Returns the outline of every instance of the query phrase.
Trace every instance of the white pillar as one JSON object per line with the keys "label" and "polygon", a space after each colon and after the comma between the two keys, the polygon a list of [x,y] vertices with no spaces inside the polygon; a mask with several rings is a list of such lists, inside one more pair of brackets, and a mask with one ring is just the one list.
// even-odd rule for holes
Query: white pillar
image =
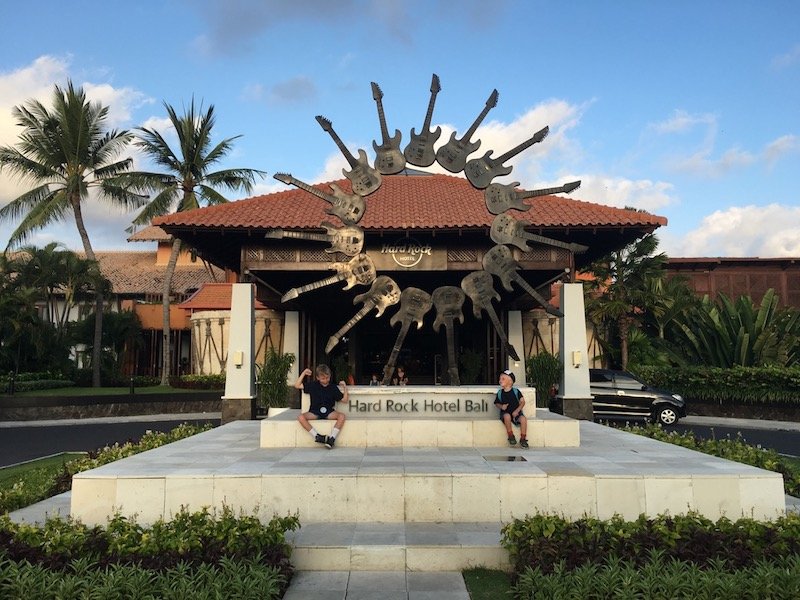
{"label": "white pillar", "polygon": [[284,317],[283,347],[280,351],[284,354],[291,353],[295,355],[295,360],[287,376],[287,385],[293,385],[299,376],[300,370],[300,355],[299,357],[300,348],[299,311],[286,311]]}
{"label": "white pillar", "polygon": [[525,363],[523,334],[522,315],[521,311],[508,311],[508,338],[509,342],[516,350],[521,359],[520,361],[515,361],[509,356],[507,368],[513,371],[515,375],[517,387],[527,386]]}
{"label": "white pillar", "polygon": [[255,405],[255,380],[254,371],[255,361],[254,352],[255,348],[254,333],[254,285],[249,283],[232,284],[231,313],[226,368],[226,377],[225,394],[222,398],[222,423],[237,420],[254,418]]}
{"label": "white pillar", "polygon": [[563,413],[567,416],[583,419],[591,420],[593,416],[590,389],[583,288],[582,283],[566,283],[562,285],[560,297],[560,307],[564,315],[561,320],[559,337],[560,347],[559,353],[563,368],[562,378],[558,396],[563,402]]}

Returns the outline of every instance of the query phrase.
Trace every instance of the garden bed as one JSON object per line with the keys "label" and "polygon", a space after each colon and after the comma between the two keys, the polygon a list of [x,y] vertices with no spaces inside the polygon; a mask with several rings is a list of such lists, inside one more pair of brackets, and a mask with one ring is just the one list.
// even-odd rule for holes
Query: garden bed
{"label": "garden bed", "polygon": [[220,412],[222,391],[196,390],[191,392],[147,394],[106,395],[86,396],[0,396],[0,421],[18,421],[56,419],[74,419],[100,417],[211,412]]}
{"label": "garden bed", "polygon": [[720,403],[687,399],[687,414],[695,416],[707,416],[748,419],[771,420],[800,422],[800,409],[797,405],[775,404],[744,404]]}

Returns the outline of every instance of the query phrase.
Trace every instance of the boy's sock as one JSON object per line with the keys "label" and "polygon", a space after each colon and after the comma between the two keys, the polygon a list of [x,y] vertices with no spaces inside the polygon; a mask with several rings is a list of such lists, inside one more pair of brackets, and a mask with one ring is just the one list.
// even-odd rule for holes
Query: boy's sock
{"label": "boy's sock", "polygon": [[309,430],[310,436],[311,434],[312,439],[316,439],[318,432],[313,427]]}
{"label": "boy's sock", "polygon": [[332,430],[331,434],[330,438],[331,436],[335,440],[340,432],[340,429],[339,429],[335,427]]}
{"label": "boy's sock", "polygon": [[526,440],[526,434],[521,434],[520,436],[520,440]]}
{"label": "boy's sock", "polygon": [[513,430],[510,428],[508,428],[507,431],[507,435],[508,437],[512,437],[513,435]]}

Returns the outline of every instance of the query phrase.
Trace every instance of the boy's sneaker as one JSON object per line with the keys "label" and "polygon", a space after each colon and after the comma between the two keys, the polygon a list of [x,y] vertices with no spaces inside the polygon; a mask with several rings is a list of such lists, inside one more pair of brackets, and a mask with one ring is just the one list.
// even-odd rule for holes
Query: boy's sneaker
{"label": "boy's sneaker", "polygon": [[521,439],[520,442],[520,446],[523,448],[529,448],[529,445],[527,439]]}
{"label": "boy's sneaker", "polygon": [[334,446],[335,442],[335,438],[331,436],[328,436],[325,441],[325,445],[328,449],[332,449]]}
{"label": "boy's sneaker", "polygon": [[315,438],[315,443],[326,444],[327,446],[327,438],[326,436],[321,434],[317,434]]}
{"label": "boy's sneaker", "polygon": [[510,446],[515,446],[517,442],[516,438],[515,437],[512,432],[508,437],[508,442]]}

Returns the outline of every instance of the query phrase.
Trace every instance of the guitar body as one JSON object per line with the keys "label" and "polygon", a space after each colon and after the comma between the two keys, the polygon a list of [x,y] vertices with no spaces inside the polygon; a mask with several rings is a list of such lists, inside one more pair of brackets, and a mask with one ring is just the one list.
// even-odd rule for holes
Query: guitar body
{"label": "guitar body", "polygon": [[408,163],[412,164],[416,166],[425,167],[432,165],[436,159],[436,154],[434,150],[434,145],[441,135],[441,127],[437,126],[435,130],[424,130],[417,135],[412,127],[409,143],[404,150],[404,155]]}
{"label": "guitar body", "polygon": [[498,214],[493,221],[490,230],[490,236],[493,241],[498,244],[510,244],[519,248],[524,251],[529,251],[530,247],[528,246],[524,228],[527,222],[517,220],[506,214]]}
{"label": "guitar body", "polygon": [[380,186],[382,182],[381,174],[370,166],[367,157],[366,153],[363,149],[359,149],[356,163],[350,171],[342,169],[343,175],[350,180],[354,192],[361,196],[366,196],[376,191]]}
{"label": "guitar body", "polygon": [[389,137],[380,145],[373,141],[373,147],[376,153],[375,167],[382,175],[390,175],[398,173],[405,167],[406,162],[406,158],[400,150],[400,144],[402,135],[400,131],[396,129],[395,136]]}
{"label": "guitar body", "polygon": [[504,167],[500,162],[490,158],[492,151],[490,150],[482,158],[469,160],[464,167],[464,171],[467,178],[473,186],[479,189],[483,189],[487,187],[491,184],[493,178],[511,173],[513,167]]}
{"label": "guitar body", "polygon": [[498,215],[510,209],[522,211],[526,211],[530,209],[530,205],[526,204],[516,191],[516,187],[520,185],[518,181],[508,184],[491,183],[485,190],[484,196],[487,209],[491,214]]}
{"label": "guitar body", "polygon": [[449,141],[436,152],[436,160],[441,166],[451,172],[456,173],[463,170],[468,156],[479,148],[481,143],[480,140],[473,142],[457,139],[454,131]]}
{"label": "guitar body", "polygon": [[462,289],[472,302],[473,308],[473,314],[475,318],[480,319],[482,310],[486,307],[491,308],[491,304],[493,300],[500,300],[500,296],[493,287],[493,282],[492,275],[485,271],[477,271],[467,275],[462,279],[461,284]]}
{"label": "guitar body", "polygon": [[482,262],[484,270],[498,277],[506,291],[513,291],[512,282],[517,276],[516,271],[519,267],[518,263],[514,260],[510,249],[504,245],[496,245],[487,252],[484,256]]}
{"label": "guitar body", "polygon": [[325,209],[326,213],[336,216],[347,225],[354,225],[358,223],[365,213],[366,205],[363,197],[357,194],[349,194],[343,190],[336,184],[330,184],[333,200],[330,207]]}
{"label": "guitar body", "polygon": [[340,252],[350,257],[354,257],[360,253],[363,247],[364,239],[364,234],[362,229],[358,227],[349,226],[338,228],[327,222],[320,223],[326,230],[332,247],[324,249],[326,253],[333,253]]}

